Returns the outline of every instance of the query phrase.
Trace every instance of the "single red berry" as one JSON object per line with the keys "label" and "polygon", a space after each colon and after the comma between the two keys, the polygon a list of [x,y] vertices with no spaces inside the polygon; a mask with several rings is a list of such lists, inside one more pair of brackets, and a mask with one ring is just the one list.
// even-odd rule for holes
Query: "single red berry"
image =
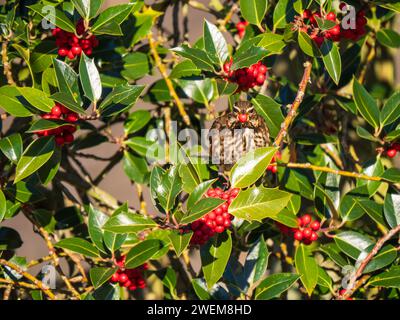
{"label": "single red berry", "polygon": [[56,136],[55,141],[55,142],[58,146],[62,146],[64,143],[64,138],[61,136]]}
{"label": "single red berry", "polygon": [[261,85],[265,82],[265,78],[266,78],[264,74],[259,74],[257,77],[256,82],[257,80],[257,84]]}
{"label": "single red berry", "polygon": [[224,232],[225,230],[226,229],[222,226],[219,226],[215,227],[215,232],[220,233]]}
{"label": "single red berry", "polygon": [[245,22],[238,22],[236,25],[237,30],[240,31],[244,31],[246,27],[244,23]]}
{"label": "single red berry", "polygon": [[271,172],[275,174],[275,172],[276,174],[278,170],[277,166],[272,166]]}
{"label": "single red berry", "polygon": [[332,21],[336,21],[336,14],[334,12],[330,12],[326,15],[326,19]]}
{"label": "single red berry", "polygon": [[313,231],[309,228],[304,228],[306,229],[303,229],[302,233],[304,238],[309,239],[310,239],[311,235]]}
{"label": "single red berry", "polygon": [[73,46],[71,49],[72,53],[77,56],[81,54],[82,50],[82,48],[78,46]]}
{"label": "single red berry", "polygon": [[239,114],[238,117],[239,122],[244,123],[246,123],[248,119],[248,118],[247,114]]}
{"label": "single red berry", "polygon": [[65,135],[64,133],[64,137],[63,135],[65,143],[68,144],[72,143],[74,140],[74,136],[70,133],[66,133]]}
{"label": "single red berry", "polygon": [[316,220],[314,221],[310,224],[310,226],[312,230],[317,231],[320,229],[320,222]]}
{"label": "single red berry", "polygon": [[394,158],[396,156],[397,152],[397,150],[395,149],[388,149],[387,152],[386,151],[388,157],[390,158]]}
{"label": "single red berry", "polygon": [[261,65],[258,70],[260,73],[265,74],[267,73],[267,67],[265,65]]}
{"label": "single red berry", "polygon": [[303,232],[299,230],[297,230],[294,234],[294,238],[299,241],[301,241],[303,238]]}
{"label": "single red berry", "polygon": [[128,277],[125,273],[121,273],[119,276],[119,281],[120,283],[124,283],[128,281]]}
{"label": "single red berry", "polygon": [[309,240],[312,241],[316,241],[318,240],[318,236],[316,232],[312,231],[309,237]]}
{"label": "single red berry", "polygon": [[66,116],[65,120],[68,122],[77,122],[78,120],[78,115],[75,113],[70,113]]}
{"label": "single red berry", "polygon": [[337,25],[332,28],[328,30],[329,34],[336,36],[340,34],[341,32],[341,30],[340,25]]}
{"label": "single red berry", "polygon": [[110,280],[112,281],[110,282],[115,282],[113,283],[119,282],[119,275],[118,273],[114,273]]}
{"label": "single red berry", "polygon": [[70,50],[71,51],[68,51],[67,57],[71,60],[73,60],[75,58],[75,54]]}
{"label": "single red berry", "polygon": [[312,15],[312,14],[311,10],[307,9],[303,11],[302,17],[305,19],[309,19]]}
{"label": "single red berry", "polygon": [[57,117],[60,117],[62,113],[61,110],[61,108],[57,106],[54,106],[51,110],[51,114]]}
{"label": "single red berry", "polygon": [[297,223],[299,227],[302,227],[303,225],[302,219],[299,217],[297,219]]}
{"label": "single red berry", "polygon": [[58,54],[63,57],[67,56],[69,51],[68,50],[64,48],[60,48],[58,51]]}
{"label": "single red berry", "polygon": [[310,215],[308,214],[306,214],[301,217],[302,221],[302,225],[305,226],[306,226],[310,223],[312,219]]}
{"label": "single red berry", "polygon": [[224,71],[227,73],[231,70],[230,69],[231,65],[229,63],[225,63],[223,66]]}

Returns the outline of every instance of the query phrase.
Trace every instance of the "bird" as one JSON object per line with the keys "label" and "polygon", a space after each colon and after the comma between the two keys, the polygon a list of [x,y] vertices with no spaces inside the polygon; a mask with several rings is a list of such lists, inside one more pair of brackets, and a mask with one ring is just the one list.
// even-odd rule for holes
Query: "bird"
{"label": "bird", "polygon": [[263,118],[255,110],[253,105],[248,101],[239,101],[234,104],[232,112],[224,112],[221,116],[216,118],[211,126],[209,133],[210,153],[211,163],[217,165],[220,174],[230,171],[236,162],[245,154],[250,151],[263,147],[269,146],[270,143],[269,130]]}

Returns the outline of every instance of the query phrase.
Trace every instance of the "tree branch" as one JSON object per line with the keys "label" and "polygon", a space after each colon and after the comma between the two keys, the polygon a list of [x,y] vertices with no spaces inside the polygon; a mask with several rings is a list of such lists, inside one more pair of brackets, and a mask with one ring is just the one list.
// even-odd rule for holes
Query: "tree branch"
{"label": "tree branch", "polygon": [[400,232],[400,224],[398,226],[392,229],[385,235],[381,238],[377,242],[372,250],[362,262],[352,277],[350,278],[348,288],[347,286],[346,292],[342,295],[337,297],[344,300],[350,298],[354,293],[357,289],[356,284],[357,280],[362,274],[364,270],[373,258],[379,251],[387,241]]}
{"label": "tree branch", "polygon": [[312,67],[312,63],[309,61],[304,62],[304,71],[302,79],[299,85],[299,89],[297,93],[296,97],[284,121],[281,125],[281,128],[274,142],[274,146],[280,147],[287,132],[296,115],[298,109],[304,97],[307,85],[310,80],[311,71]]}

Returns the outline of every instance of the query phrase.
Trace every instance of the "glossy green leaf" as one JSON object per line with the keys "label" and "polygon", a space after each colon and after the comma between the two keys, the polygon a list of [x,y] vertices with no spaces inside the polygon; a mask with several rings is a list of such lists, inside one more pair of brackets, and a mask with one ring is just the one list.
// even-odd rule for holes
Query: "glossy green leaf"
{"label": "glossy green leaf", "polygon": [[213,24],[205,20],[203,28],[204,40],[205,49],[207,53],[214,63],[222,66],[224,62],[228,59],[228,55],[229,55],[227,43],[224,37],[218,28]]}
{"label": "glossy green leaf", "polygon": [[391,188],[390,188],[386,194],[384,204],[384,214],[387,222],[391,228],[394,228],[400,224],[400,195],[395,189]]}
{"label": "glossy green leaf", "polygon": [[122,4],[109,7],[101,13],[91,27],[91,31],[97,34],[123,35],[119,26],[128,16],[131,12],[135,5],[131,3],[129,4]]}
{"label": "glossy green leaf", "polygon": [[261,115],[264,119],[268,128],[271,137],[275,138],[280,130],[280,126],[284,119],[281,109],[281,105],[271,98],[261,94],[259,94],[255,97],[251,101],[254,106],[257,113]]}
{"label": "glossy green leaf", "polygon": [[150,240],[145,240],[141,242],[136,245],[127,253],[126,258],[125,264],[126,268],[132,269],[140,266],[153,257],[153,255],[157,253],[163,246],[162,241],[155,239],[148,239]]}
{"label": "glossy green leaf", "polygon": [[187,203],[187,208],[190,210],[204,195],[210,188],[212,185],[217,179],[213,179],[211,180],[205,181],[196,186],[192,193],[189,195]]}
{"label": "glossy green leaf", "polygon": [[5,198],[4,194],[0,188],[0,223],[1,223],[5,216],[7,208],[6,198]]}
{"label": "glossy green leaf", "polygon": [[259,26],[261,25],[261,22],[265,16],[268,4],[268,0],[240,0],[240,8],[241,14],[245,20],[252,24]]}
{"label": "glossy green leaf", "polygon": [[126,151],[124,152],[123,165],[124,171],[125,173],[131,180],[141,184],[145,183],[147,180],[149,172],[148,173],[148,168],[146,160],[144,158],[135,156],[130,153]]}
{"label": "glossy green leaf", "polygon": [[382,127],[384,126],[392,123],[399,119],[400,115],[400,91],[397,91],[386,101],[380,112],[380,122]]}
{"label": "glossy green leaf", "polygon": [[239,53],[235,53],[233,57],[233,62],[231,68],[231,70],[235,70],[251,66],[261,60],[269,54],[268,50],[264,49],[264,48],[252,46],[247,50],[243,52]]}
{"label": "glossy green leaf", "polygon": [[8,113],[14,116],[19,117],[29,117],[33,115],[29,107],[27,106],[18,98],[21,94],[18,89],[18,87],[12,86],[2,86],[0,89],[0,108],[4,110]]}
{"label": "glossy green leaf", "polygon": [[202,268],[207,285],[208,288],[212,288],[222,276],[224,272],[230,256],[232,248],[232,241],[231,237],[230,232],[226,232],[222,233],[218,233],[209,241],[203,246],[200,249]]}
{"label": "glossy green leaf", "polygon": [[75,33],[75,26],[73,22],[68,18],[64,12],[57,9],[53,6],[50,7],[49,5],[45,4],[36,4],[29,6],[29,8],[51,23],[55,24],[58,27],[66,31],[70,32]]}
{"label": "glossy green leaf", "polygon": [[15,183],[22,180],[29,176],[35,172],[41,167],[50,159],[54,152],[55,147],[54,138],[52,137],[44,137],[33,141],[27,148],[22,155],[17,164],[16,171],[16,176],[14,182]]}
{"label": "glossy green leaf", "polygon": [[78,75],[76,73],[73,68],[66,63],[57,59],[53,59],[53,63],[56,76],[58,88],[59,88],[60,92],[64,93],[71,97],[76,103],[80,103],[81,99],[79,93]]}
{"label": "glossy green leaf", "polygon": [[186,45],[182,45],[184,46],[174,48],[170,49],[177,54],[183,57],[191,60],[196,66],[198,68],[202,70],[212,71],[213,73],[214,69],[213,63],[205,51],[195,48],[191,48]]}
{"label": "glossy green leaf", "polygon": [[52,107],[54,106],[54,102],[52,99],[48,98],[46,94],[42,91],[34,88],[28,87],[18,87],[18,90],[23,97],[34,107],[42,111],[47,112],[51,111]]}
{"label": "glossy green leaf", "polygon": [[125,132],[127,134],[131,134],[135,133],[139,131],[147,125],[151,119],[151,115],[149,111],[145,110],[138,110],[132,113],[131,113],[127,119],[124,124]]}
{"label": "glossy green leaf", "polygon": [[379,120],[380,116],[378,107],[374,99],[358,81],[355,78],[353,81],[353,95],[355,103],[356,103],[357,109],[363,118],[371,125],[375,128],[379,128]]}
{"label": "glossy green leaf", "polygon": [[400,182],[400,169],[394,168],[388,168],[381,176],[382,178],[388,181],[395,182],[397,183]]}
{"label": "glossy green leaf", "polygon": [[167,212],[171,210],[175,204],[176,197],[180,193],[182,185],[181,179],[179,175],[177,166],[174,166],[169,169],[167,173],[162,176],[161,184],[157,186],[157,192],[158,200],[163,208]]}
{"label": "glossy green leaf", "polygon": [[269,300],[278,297],[296,283],[300,276],[296,274],[286,273],[277,273],[269,276],[260,283],[257,288],[256,291],[255,299],[260,300]]}
{"label": "glossy green leaf", "polygon": [[14,133],[14,134],[7,136],[0,140],[0,149],[7,158],[14,163],[17,163],[20,158],[22,154],[23,148],[22,138],[20,134],[18,133]]}
{"label": "glossy green leaf", "polygon": [[318,56],[318,49],[315,44],[315,43],[311,38],[306,32],[299,31],[298,36],[298,42],[300,47],[303,52],[309,56],[313,57]]}
{"label": "glossy green leaf", "polygon": [[117,270],[112,268],[99,267],[95,267],[90,269],[90,279],[95,289],[99,288],[102,285],[109,280],[112,276]]}
{"label": "glossy green leaf", "polygon": [[96,209],[95,209],[91,204],[89,208],[88,223],[88,229],[90,237],[95,246],[103,253],[107,253],[107,249],[104,243],[103,238],[103,229],[102,229],[109,217],[107,215],[100,211]]}
{"label": "glossy green leaf", "polygon": [[[103,239],[105,244],[109,250],[113,253],[117,250],[121,248],[121,247],[125,241],[128,235],[127,233],[118,234],[107,230],[104,230]],[[129,210],[127,203],[125,203],[125,204],[116,209],[110,217],[114,217],[122,213],[127,213]]]}
{"label": "glossy green leaf", "polygon": [[54,120],[40,119],[31,124],[33,125],[25,132],[30,133],[36,133],[45,130],[50,130],[62,127],[69,126],[70,126],[70,124],[61,120]]}
{"label": "glossy green leaf", "polygon": [[289,23],[293,22],[296,12],[294,8],[294,1],[292,0],[279,0],[274,9],[273,16],[273,21],[274,29],[282,29],[286,27]]}
{"label": "glossy green leaf", "polygon": [[343,231],[334,236],[335,241],[340,250],[350,257],[357,260],[361,253],[367,249],[367,248],[373,244],[373,241],[368,237],[359,233],[352,231]]}
{"label": "glossy green leaf", "polygon": [[124,65],[124,69],[121,73],[122,76],[128,80],[135,80],[141,78],[150,72],[149,63],[148,59],[147,54],[139,52],[135,52],[127,55],[123,57]]}
{"label": "glossy green leaf", "polygon": [[199,219],[205,215],[218,207],[223,203],[225,202],[225,200],[217,198],[205,198],[200,200],[192,206],[193,207],[188,208],[188,212],[182,218],[180,222],[182,224],[187,224],[195,221]]}
{"label": "glossy green leaf", "polygon": [[200,75],[201,71],[191,60],[184,60],[174,66],[169,76],[172,79],[178,79],[183,77],[187,77]]}
{"label": "glossy green leaf", "polygon": [[104,230],[116,233],[135,233],[147,229],[154,227],[157,225],[152,219],[142,216],[142,215],[129,212],[123,212],[111,217],[103,226],[103,230]]}
{"label": "glossy green leaf", "polygon": [[250,269],[250,275],[247,280],[250,286],[261,279],[264,275],[266,271],[269,259],[270,253],[267,248],[265,240],[263,234],[252,246],[249,251],[247,255],[246,260],[244,267],[245,272],[243,273],[247,274],[246,271]]}
{"label": "glossy green leaf", "polygon": [[71,238],[68,238],[61,240],[55,244],[55,247],[57,247],[69,250],[83,255],[88,257],[92,257],[94,258],[99,257],[99,252],[98,250],[93,244],[86,240],[81,238],[75,237]]}
{"label": "glossy green leaf", "polygon": [[369,280],[368,285],[377,287],[392,288],[400,288],[400,266],[394,266],[388,270],[373,277]]}
{"label": "glossy green leaf", "polygon": [[102,92],[102,88],[100,76],[96,66],[94,60],[89,58],[83,53],[82,53],[79,64],[79,73],[80,79],[85,95],[89,100],[93,102],[97,102],[101,97]]}
{"label": "glossy green leaf", "polygon": [[[389,265],[397,258],[398,254],[398,253],[395,247],[391,245],[387,245],[381,249],[366,266],[363,272],[364,274],[373,272],[377,270],[381,269]],[[366,251],[370,252],[373,249],[374,245],[373,245]],[[358,259],[360,260],[358,261],[362,260],[364,259]]]}
{"label": "glossy green leaf", "polygon": [[397,48],[400,47],[400,34],[394,30],[390,29],[382,29],[378,31],[376,35],[377,39],[382,45],[393,48]]}
{"label": "glossy green leaf", "polygon": [[214,87],[212,82],[210,78],[205,79],[187,80],[181,79],[177,80],[179,85],[188,97],[199,103],[207,105],[209,101],[213,98],[214,94]]}
{"label": "glossy green leaf", "polygon": [[263,174],[270,163],[273,157],[277,150],[277,148],[271,147],[264,147],[253,150],[247,153],[242,157],[236,163],[231,170],[230,179],[232,187],[237,188],[245,188],[255,183]]}
{"label": "glossy green leaf", "polygon": [[87,19],[95,17],[98,13],[102,5],[104,0],[71,0],[71,1],[76,9],[82,17]]}
{"label": "glossy green leaf", "polygon": [[269,189],[261,186],[259,187],[253,187],[240,192],[238,196],[234,199],[229,208],[229,212],[236,217],[250,221],[257,220],[255,221],[260,221],[265,218],[269,218],[274,219],[288,204],[292,194],[276,189]]}
{"label": "glossy green leaf", "polygon": [[318,279],[318,272],[319,270],[317,262],[312,254],[310,249],[303,244],[301,244],[296,248],[295,259],[295,264],[297,272],[301,277],[301,281],[306,289],[309,296],[311,296],[317,283]]}
{"label": "glossy green leaf", "polygon": [[181,234],[179,231],[173,231],[169,234],[169,238],[178,257],[179,257],[188,246],[192,237],[193,233],[194,232],[189,232]]}
{"label": "glossy green leaf", "polygon": [[341,76],[341,58],[339,50],[336,44],[330,41],[326,40],[322,43],[320,50],[322,54],[322,58],[326,69],[328,73],[332,79],[336,84],[338,84]]}

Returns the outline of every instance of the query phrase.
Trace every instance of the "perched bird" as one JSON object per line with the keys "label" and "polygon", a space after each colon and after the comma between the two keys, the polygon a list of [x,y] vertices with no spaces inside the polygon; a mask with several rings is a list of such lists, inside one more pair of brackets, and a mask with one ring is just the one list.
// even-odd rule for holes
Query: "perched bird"
{"label": "perched bird", "polygon": [[233,112],[227,112],[215,119],[210,129],[209,135],[211,163],[219,166],[220,174],[230,170],[233,166],[243,155],[252,150],[262,147],[268,146],[270,142],[268,129],[263,118],[255,112],[254,107],[249,101],[239,101],[233,105]]}

